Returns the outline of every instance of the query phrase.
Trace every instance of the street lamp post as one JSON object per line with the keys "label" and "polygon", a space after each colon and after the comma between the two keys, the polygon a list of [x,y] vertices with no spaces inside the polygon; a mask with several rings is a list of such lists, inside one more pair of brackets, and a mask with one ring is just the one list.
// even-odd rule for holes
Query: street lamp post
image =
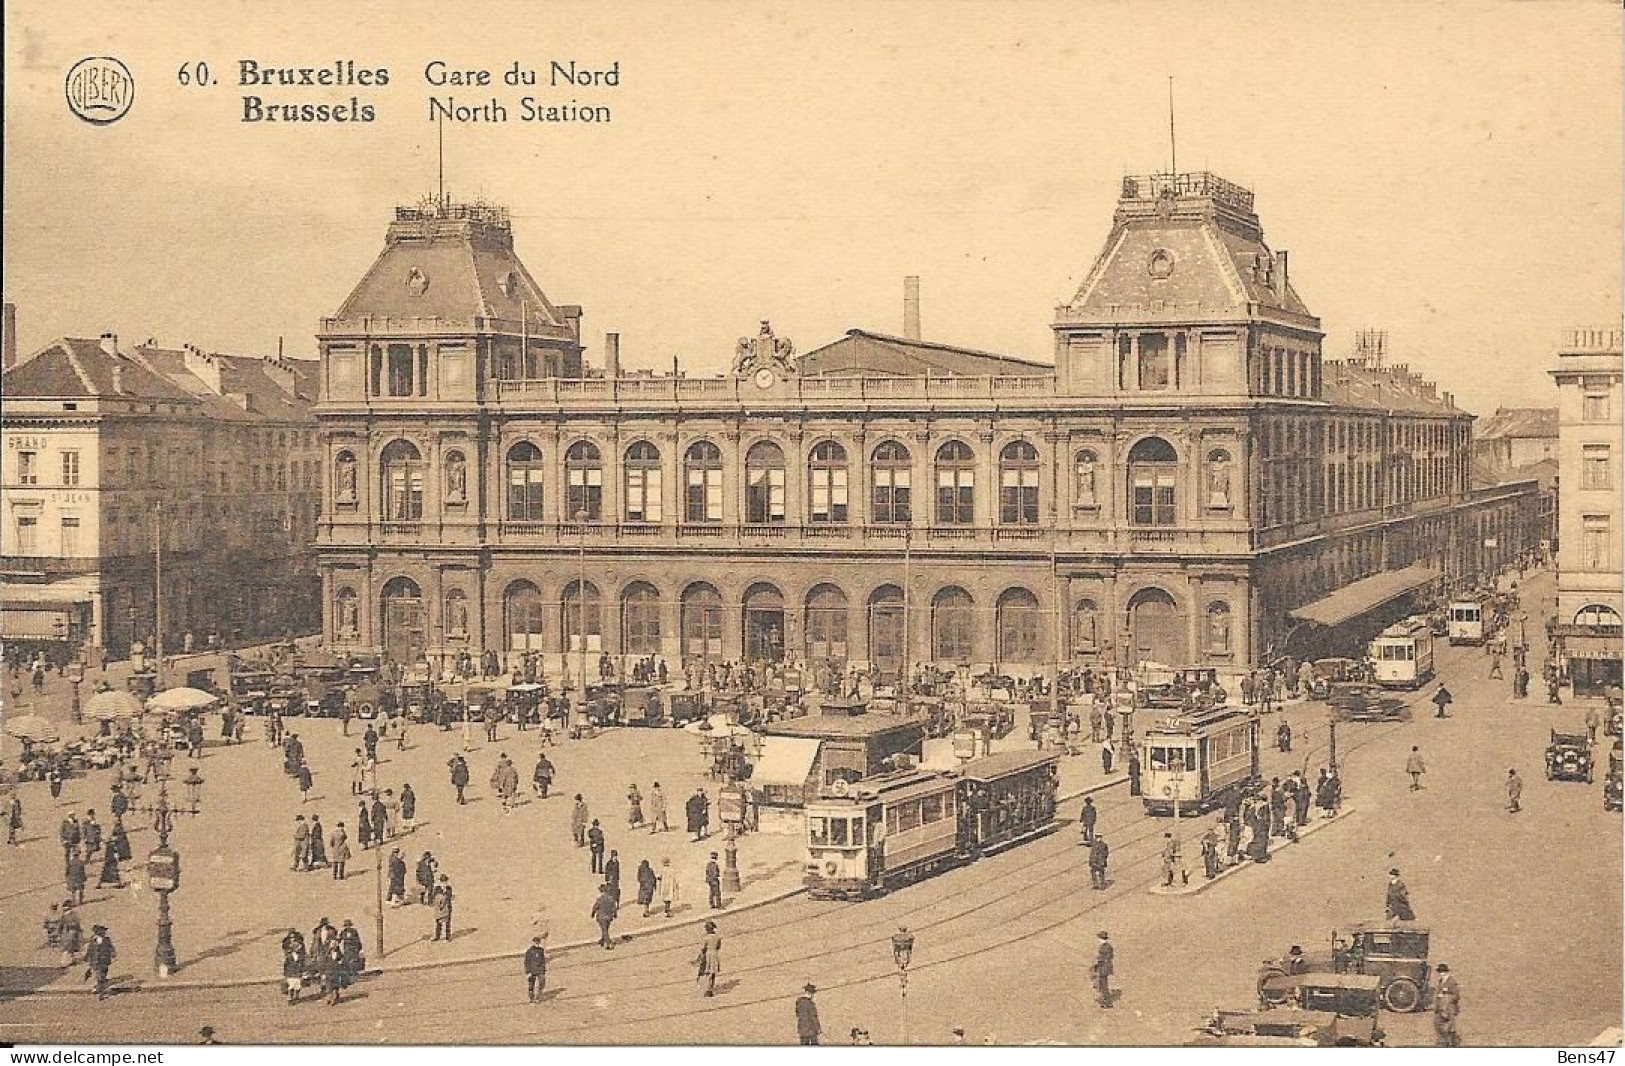
{"label": "street lamp post", "polygon": [[1180,825],[1180,805],[1184,775],[1186,770],[1183,754],[1178,754],[1172,760],[1170,766],[1172,797],[1173,831],[1173,841],[1182,880],[1184,873],[1184,863]]}
{"label": "street lamp post", "polygon": [[172,754],[166,749],[160,749],[153,755],[152,768],[159,781],[159,791],[156,803],[139,809],[154,816],[154,827],[159,836],[158,847],[148,856],[147,871],[149,885],[158,895],[157,932],[154,959],[155,974],[160,978],[168,978],[178,967],[173,938],[173,925],[170,904],[170,894],[178,889],[180,881],[180,855],[169,847],[169,836],[174,827],[174,816],[183,814],[195,816],[199,813],[203,780],[195,766],[191,767],[183,783],[187,790],[189,807],[177,808],[170,804],[167,789]]}
{"label": "street lamp post", "polygon": [[900,998],[899,1024],[900,1028],[900,1043],[907,1043],[908,1037],[906,1005],[907,1003],[908,975],[915,939],[904,926],[900,926],[898,932],[892,935],[891,940],[894,961],[899,976]]}
{"label": "street lamp post", "polygon": [[578,611],[576,627],[580,650],[579,704],[583,718],[586,714],[587,682],[586,591],[586,558],[585,554],[587,510],[581,507],[575,514],[579,535],[577,603]]}

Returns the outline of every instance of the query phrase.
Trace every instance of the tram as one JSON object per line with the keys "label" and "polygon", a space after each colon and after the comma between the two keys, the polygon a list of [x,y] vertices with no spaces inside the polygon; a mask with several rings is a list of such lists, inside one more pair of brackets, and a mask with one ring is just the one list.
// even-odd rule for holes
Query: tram
{"label": "tram", "polygon": [[1446,609],[1447,631],[1449,645],[1482,645],[1485,639],[1484,622],[1484,604],[1477,600],[1458,600],[1450,603]]}
{"label": "tram", "polygon": [[1259,780],[1258,730],[1256,721],[1247,710],[1220,706],[1166,719],[1145,729],[1140,745],[1143,799],[1148,815],[1173,814],[1176,801],[1180,814],[1199,813],[1224,804],[1232,795],[1248,788]]}
{"label": "tram", "polygon": [[1425,619],[1412,617],[1387,627],[1371,643],[1368,651],[1373,664],[1374,680],[1380,687],[1417,689],[1434,676],[1434,634]]}
{"label": "tram", "polygon": [[806,883],[812,898],[864,899],[1038,836],[1052,828],[1056,820],[1059,752],[1018,751],[997,753],[970,761],[953,771],[902,771],[852,782],[836,781],[806,805],[807,842]]}

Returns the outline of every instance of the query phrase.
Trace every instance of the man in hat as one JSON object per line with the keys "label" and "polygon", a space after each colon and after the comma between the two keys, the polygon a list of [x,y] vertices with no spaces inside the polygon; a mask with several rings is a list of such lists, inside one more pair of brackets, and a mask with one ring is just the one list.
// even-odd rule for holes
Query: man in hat
{"label": "man in hat", "polygon": [[1453,701],[1453,696],[1442,683],[1431,699],[1437,708],[1435,717],[1441,719],[1450,717],[1446,709]]}
{"label": "man in hat", "polygon": [[1174,883],[1176,870],[1181,866],[1180,855],[1180,843],[1173,839],[1172,832],[1165,832],[1164,836],[1165,840],[1162,853],[1163,887],[1172,887]]}
{"label": "man in hat", "polygon": [[452,937],[453,889],[446,874],[441,874],[432,894],[431,900],[435,922],[433,940],[438,942],[443,937],[449,943]]}
{"label": "man in hat", "polygon": [[610,930],[618,912],[618,905],[610,885],[606,882],[600,886],[599,894],[591,910],[590,915],[600,929],[599,945],[606,950],[613,948]]}
{"label": "man in hat", "polygon": [[1110,986],[1110,978],[1114,969],[1114,950],[1107,931],[1102,930],[1098,934],[1099,943],[1097,951],[1097,957],[1092,967],[1092,972],[1095,982],[1099,1005],[1103,1008],[1111,1008],[1113,995]]}
{"label": "man in hat", "polygon": [[1386,890],[1385,915],[1389,920],[1415,921],[1415,916],[1409,901],[1407,888],[1401,879],[1399,868],[1391,868],[1389,872],[1389,880]]}
{"label": "man in hat", "polygon": [[1287,975],[1298,975],[1308,972],[1308,963],[1305,957],[1303,948],[1299,945],[1292,945],[1287,956],[1283,961]]}
{"label": "man in hat", "polygon": [[1098,810],[1094,805],[1092,797],[1085,797],[1080,817],[1082,836],[1080,844],[1086,846],[1092,843],[1098,818]]}
{"label": "man in hat", "polygon": [[1411,791],[1417,791],[1422,789],[1421,780],[1422,775],[1426,772],[1426,768],[1417,746],[1413,745],[1405,766],[1405,772],[1412,777]]}
{"label": "man in hat", "polygon": [[1434,994],[1434,1023],[1438,1047],[1460,1047],[1460,1038],[1457,1025],[1460,1005],[1460,987],[1448,964],[1441,963],[1436,968],[1437,982]]}
{"label": "man in hat", "polygon": [[718,852],[711,852],[704,871],[704,875],[709,894],[709,906],[713,909],[720,909],[723,904],[721,884],[721,872],[718,863]]}
{"label": "man in hat", "polygon": [[814,999],[817,989],[815,985],[809,983],[804,986],[803,993],[795,1002],[795,1011],[799,1043],[804,1046],[818,1046],[821,1029],[817,1007]]}
{"label": "man in hat", "polygon": [[527,980],[527,991],[529,1002],[534,1003],[540,1002],[541,996],[545,986],[546,964],[546,956],[541,936],[532,937],[531,945],[524,954],[524,970]]}
{"label": "man in hat", "polygon": [[1092,889],[1103,890],[1107,888],[1107,868],[1109,849],[1104,836],[1096,834],[1090,845],[1088,862]]}
{"label": "man in hat", "polygon": [[702,941],[699,955],[696,960],[698,968],[697,978],[702,988],[702,994],[706,997],[714,997],[716,981],[720,971],[720,950],[722,941],[717,932],[717,924],[713,921],[707,921],[704,925],[705,934]]}
{"label": "man in hat", "polygon": [[1506,784],[1509,813],[1518,813],[1521,809],[1521,796],[1523,785],[1521,779],[1515,769],[1509,769]]}
{"label": "man in hat", "polygon": [[92,929],[92,938],[87,947],[86,955],[87,969],[84,977],[90,978],[94,974],[97,999],[104,999],[109,991],[108,975],[116,956],[116,949],[106,927],[102,925],[94,925]]}

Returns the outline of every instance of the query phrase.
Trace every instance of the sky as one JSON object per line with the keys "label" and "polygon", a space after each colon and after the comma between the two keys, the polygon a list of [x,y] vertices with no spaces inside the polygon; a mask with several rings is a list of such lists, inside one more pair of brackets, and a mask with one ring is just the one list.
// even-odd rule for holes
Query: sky
{"label": "sky", "polygon": [[[60,336],[101,334],[227,351],[315,355],[315,333],[377,256],[392,208],[435,192],[437,154],[430,95],[507,102],[510,122],[445,128],[446,190],[509,206],[520,256],[554,303],[582,304],[589,359],[599,360],[603,332],[621,333],[624,366],[720,372],[763,317],[805,352],[856,328],[901,332],[903,276],[920,275],[926,338],[1050,361],[1054,307],[1070,299],[1103,245],[1122,175],[1168,167],[1168,77],[1173,76],[1179,169],[1209,169],[1253,189],[1268,244],[1291,252],[1293,285],[1323,324],[1327,355],[1346,354],[1359,328],[1387,329],[1392,353],[1483,414],[1500,405],[1556,404],[1547,371],[1564,329],[1618,323],[1621,315],[1621,9],[1610,2],[1309,4],[1233,3],[393,3],[113,3],[5,2],[4,296],[18,307],[19,347],[31,352]],[[93,127],[69,113],[62,86],[74,61],[93,54],[119,57],[136,78],[135,106],[118,123]],[[389,68],[388,88],[251,88],[237,84],[242,59],[268,66]],[[244,94],[276,102],[372,103],[372,123],[268,125],[241,121]],[[508,88],[500,74],[515,62],[545,74],[551,61],[620,72],[617,87]],[[608,124],[522,122],[517,100],[528,93],[545,102],[608,105]],[[487,89],[428,86],[424,66],[437,58],[453,69],[488,69],[499,83]],[[180,67],[206,61],[215,85],[179,85]]]}

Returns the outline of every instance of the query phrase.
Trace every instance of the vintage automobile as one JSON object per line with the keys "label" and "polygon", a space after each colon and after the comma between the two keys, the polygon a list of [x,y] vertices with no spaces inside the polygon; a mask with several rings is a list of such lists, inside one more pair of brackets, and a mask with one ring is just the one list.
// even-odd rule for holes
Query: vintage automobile
{"label": "vintage automobile", "polygon": [[1554,729],[1550,733],[1550,742],[1546,751],[1546,775],[1548,780],[1560,780],[1592,782],[1594,778],[1593,758],[1589,736],[1586,732],[1572,733],[1560,732]]}
{"label": "vintage automobile", "polygon": [[1430,988],[1431,967],[1428,961],[1429,930],[1404,922],[1360,923],[1349,929],[1345,940],[1333,931],[1331,952],[1303,955],[1295,968],[1283,960],[1265,960],[1256,985],[1260,1002],[1267,1007],[1285,1003],[1290,999],[1303,999],[1302,987],[1307,984],[1316,991],[1316,1002],[1354,1004],[1367,995],[1364,984],[1337,985],[1324,980],[1325,975],[1368,978],[1376,981],[1374,992],[1384,1008],[1403,1013],[1420,1009]]}
{"label": "vintage automobile", "polygon": [[1227,694],[1217,678],[1216,669],[1204,667],[1188,667],[1172,670],[1163,667],[1149,666],[1141,672],[1136,684],[1136,704],[1141,707],[1185,710],[1224,705]]}
{"label": "vintage automobile", "polygon": [[1329,698],[1335,684],[1362,680],[1363,667],[1361,663],[1356,659],[1334,657],[1315,660],[1312,665],[1312,677],[1308,697],[1324,701]]}
{"label": "vintage automobile", "polygon": [[1618,737],[1625,735],[1625,699],[1619,686],[1613,686],[1606,691],[1607,710],[1604,727],[1607,734]]}
{"label": "vintage automobile", "polygon": [[1622,759],[1625,759],[1625,745],[1616,740],[1609,753],[1603,793],[1605,810],[1620,811],[1625,808],[1625,780],[1622,780]]}
{"label": "vintage automobile", "polygon": [[1374,683],[1365,681],[1346,681],[1332,683],[1325,701],[1341,721],[1396,721],[1409,719],[1410,713],[1403,697]]}
{"label": "vintage automobile", "polygon": [[1385,1035],[1372,1015],[1346,1015],[1327,1009],[1288,1006],[1236,1011],[1217,1009],[1198,1030],[1200,1036],[1189,1046],[1307,1046],[1332,1047],[1381,1046]]}

